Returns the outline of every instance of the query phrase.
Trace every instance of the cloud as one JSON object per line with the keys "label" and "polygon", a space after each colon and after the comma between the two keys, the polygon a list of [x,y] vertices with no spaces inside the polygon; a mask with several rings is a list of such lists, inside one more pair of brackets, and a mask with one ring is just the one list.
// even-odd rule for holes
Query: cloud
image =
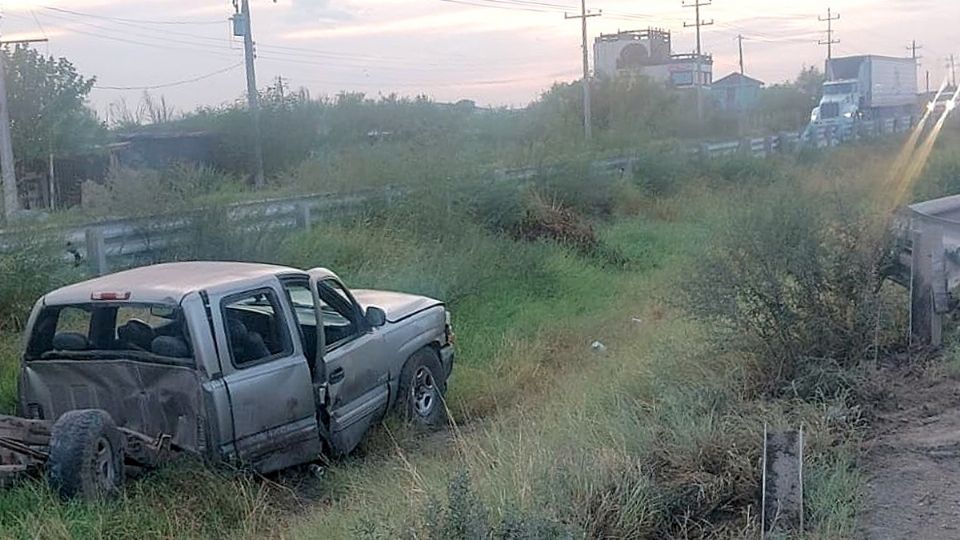
{"label": "cloud", "polygon": [[322,22],[326,21],[333,22],[340,22],[350,20],[356,18],[356,14],[348,8],[340,7],[334,7],[331,0],[290,0],[290,10],[287,17],[289,22]]}
{"label": "cloud", "polygon": [[455,34],[474,34],[491,31],[505,32],[539,27],[545,24],[543,20],[531,19],[522,15],[504,19],[480,18],[475,11],[455,11],[457,12],[438,13],[371,22],[367,22],[335,27],[310,28],[287,32],[282,35],[285,39],[296,40],[353,36],[410,35],[422,35],[426,33]]}

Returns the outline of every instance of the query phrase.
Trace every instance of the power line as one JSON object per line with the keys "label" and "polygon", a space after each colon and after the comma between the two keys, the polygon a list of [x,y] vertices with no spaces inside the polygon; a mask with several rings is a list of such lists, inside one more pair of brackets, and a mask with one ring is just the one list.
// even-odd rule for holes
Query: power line
{"label": "power line", "polygon": [[[67,32],[102,39],[155,48],[163,50],[181,50],[224,57],[235,57],[234,53],[230,55],[227,51],[235,52],[237,50],[230,47],[216,47],[209,44],[180,40],[157,38],[150,36],[140,36],[139,40],[126,37],[118,37],[108,32],[118,33],[122,36],[130,35],[119,30],[81,21],[69,20],[71,22],[88,26],[101,32],[86,31],[73,27],[63,28]],[[187,45],[188,47],[169,46],[167,43]],[[144,41],[140,39],[158,40],[162,42],[152,42]],[[48,13],[44,17],[51,17]]]}
{"label": "power line", "polygon": [[[155,46],[152,42],[148,45],[142,40],[161,40],[165,42],[171,41],[168,35],[184,36],[191,39],[173,39],[173,43],[199,47],[208,50],[212,47],[219,51],[235,51],[239,49],[228,46],[228,40],[172,30],[152,28],[134,23],[114,23],[111,18],[105,18],[109,24],[120,24],[147,32],[160,34],[163,38],[130,31],[123,28],[117,28],[56,15],[46,14],[45,16],[72,22],[107,32],[107,39],[113,38],[115,33],[125,37],[115,39],[125,39],[149,46]],[[336,60],[340,65],[348,65],[345,61],[354,60],[361,62],[375,61],[379,64],[394,64],[404,66],[404,69],[417,69],[424,70],[426,66],[443,67],[447,65],[458,68],[463,63],[449,64],[393,56],[355,54],[332,51],[257,43],[257,49],[275,55],[301,58],[320,58]],[[72,15],[83,17],[96,17],[92,15],[74,11],[68,11]],[[214,45],[199,42],[194,40],[213,41]],[[367,65],[351,64],[355,67],[370,67]],[[536,62],[532,59],[529,64]]]}
{"label": "power line", "polygon": [[195,21],[185,20],[174,21],[137,19],[105,16],[79,12],[50,6],[42,6],[43,9],[69,14],[82,16],[106,20],[133,23],[142,24],[165,25],[208,25],[223,24],[227,22],[226,20]]}
{"label": "power line", "polygon": [[243,65],[243,61],[230,66],[213,72],[188,79],[167,83],[143,86],[105,86],[95,85],[94,88],[102,90],[118,90],[122,91],[135,90],[146,90],[163,89],[199,82],[213,77],[236,69]]}
{"label": "power line", "polygon": [[[485,8],[489,8],[540,13],[552,13],[565,12],[572,9],[576,9],[576,6],[560,4],[555,4],[530,0],[438,0],[442,2]],[[653,17],[652,15],[626,12],[615,10],[600,9],[605,15],[613,19],[632,20],[647,20]]]}
{"label": "power line", "polygon": [[[230,45],[230,39],[218,38],[174,31],[144,28],[148,31],[159,34],[158,38],[150,35],[145,36],[138,32],[132,32],[126,29],[107,26],[100,24],[79,20],[61,15],[56,15],[47,13],[43,16],[52,18],[56,20],[69,22],[104,31],[117,33],[127,36],[134,36],[140,39],[160,40],[165,43],[169,42],[173,43],[182,44],[204,48],[208,48],[212,46],[223,49],[234,50]],[[185,36],[191,40],[176,39],[169,37],[171,35]],[[208,43],[203,42],[214,42],[215,46]],[[68,28],[69,31],[73,31],[73,28]]]}

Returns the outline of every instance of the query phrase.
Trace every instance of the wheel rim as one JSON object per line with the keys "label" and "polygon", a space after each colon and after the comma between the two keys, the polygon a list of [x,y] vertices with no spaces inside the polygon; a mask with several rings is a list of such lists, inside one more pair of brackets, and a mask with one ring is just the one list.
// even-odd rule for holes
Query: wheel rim
{"label": "wheel rim", "polygon": [[421,417],[429,416],[436,405],[437,397],[437,393],[435,381],[431,370],[425,366],[421,366],[416,373],[412,393],[414,408]]}
{"label": "wheel rim", "polygon": [[96,446],[95,463],[95,471],[97,483],[103,492],[110,492],[116,487],[116,470],[112,446],[109,440],[104,437],[102,437],[97,440]]}

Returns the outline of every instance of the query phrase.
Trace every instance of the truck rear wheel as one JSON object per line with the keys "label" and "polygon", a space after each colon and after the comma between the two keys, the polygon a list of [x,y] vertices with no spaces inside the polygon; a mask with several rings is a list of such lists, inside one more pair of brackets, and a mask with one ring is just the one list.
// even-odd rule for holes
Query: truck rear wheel
{"label": "truck rear wheel", "polygon": [[47,474],[49,484],[62,497],[66,499],[78,497],[88,501],[105,499],[117,496],[124,481],[123,453],[120,433],[110,415],[106,411],[89,409],[67,412],[59,418],[52,428]]}
{"label": "truck rear wheel", "polygon": [[407,421],[425,426],[435,426],[440,425],[444,422],[446,415],[446,408],[443,402],[443,395],[445,391],[445,381],[439,359],[435,351],[429,348],[424,348],[413,354],[406,363],[401,373],[397,406],[401,414]]}

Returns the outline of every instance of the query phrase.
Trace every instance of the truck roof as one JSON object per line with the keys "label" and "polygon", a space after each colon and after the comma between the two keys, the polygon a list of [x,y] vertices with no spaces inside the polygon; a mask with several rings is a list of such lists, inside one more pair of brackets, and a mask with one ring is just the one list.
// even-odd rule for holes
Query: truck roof
{"label": "truck roof", "polygon": [[230,262],[181,262],[146,266],[99,277],[55,290],[44,297],[44,302],[48,305],[90,303],[93,295],[99,293],[132,293],[129,301],[140,303],[178,303],[188,294],[226,283],[237,283],[258,281],[267,276],[286,274],[305,274],[302,270],[276,265]]}

